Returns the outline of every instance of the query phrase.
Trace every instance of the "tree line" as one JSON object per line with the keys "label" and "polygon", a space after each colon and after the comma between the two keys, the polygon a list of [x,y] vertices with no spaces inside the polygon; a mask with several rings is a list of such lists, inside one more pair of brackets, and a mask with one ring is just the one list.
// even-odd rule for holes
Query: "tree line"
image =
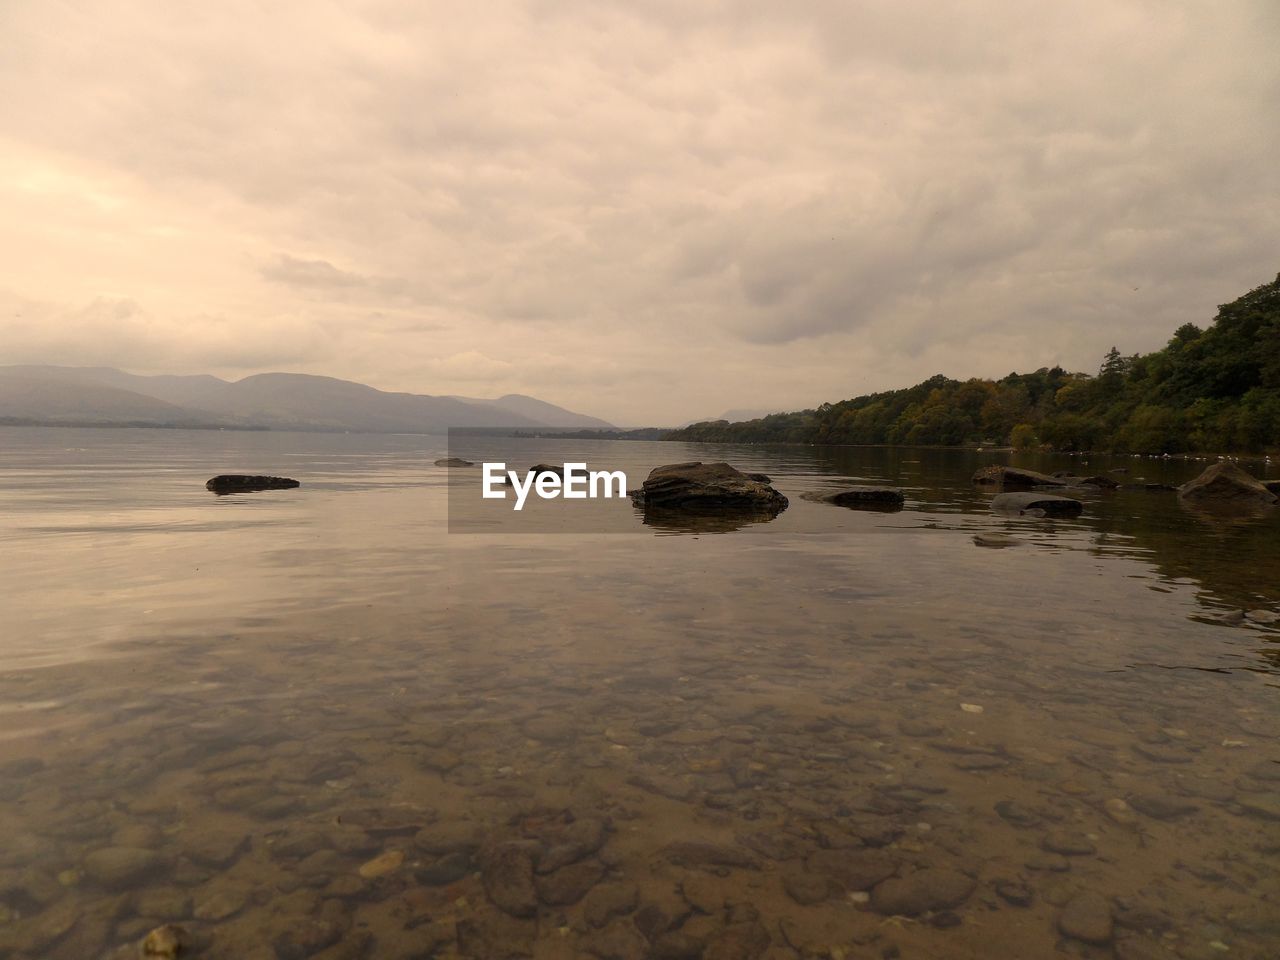
{"label": "tree line", "polygon": [[747,422],[708,421],[667,433],[666,439],[721,442],[778,442],[854,444],[960,445],[982,443],[1069,451],[1105,451],[1155,454],[1196,452],[1257,453],[1280,450],[1280,276],[1222,307],[1206,330],[1189,322],[1178,329],[1163,349],[1144,355],[1125,356],[1113,347],[1103,359],[1097,374],[1074,373],[1057,366],[994,380],[976,378],[960,381],[938,375],[909,388],[866,395],[800,412],[776,414]]}

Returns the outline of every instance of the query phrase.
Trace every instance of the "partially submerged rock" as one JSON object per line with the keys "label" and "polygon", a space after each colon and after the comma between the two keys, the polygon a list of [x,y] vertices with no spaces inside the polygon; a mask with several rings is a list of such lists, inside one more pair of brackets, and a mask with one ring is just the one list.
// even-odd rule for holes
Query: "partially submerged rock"
{"label": "partially submerged rock", "polygon": [[1031,488],[1043,486],[1059,487],[1067,485],[1064,480],[1034,471],[1002,465],[991,465],[980,469],[973,475],[972,482],[984,485],[997,485],[1009,488]]}
{"label": "partially submerged rock", "polygon": [[1277,503],[1277,496],[1263,484],[1235,464],[1228,462],[1220,462],[1209,467],[1196,478],[1182,485],[1178,490],[1179,500],[1189,505],[1207,510],[1248,511],[1264,509]]}
{"label": "partially submerged rock", "polygon": [[854,509],[889,511],[901,509],[905,499],[903,493],[896,488],[866,485],[858,485],[832,492],[817,491],[802,495],[806,499]]}
{"label": "partially submerged rock", "polygon": [[745,474],[723,462],[713,463],[692,462],[660,466],[654,469],[638,491],[633,491],[631,495],[635,503],[646,508],[689,510],[740,511],[777,515],[788,506],[788,499],[764,480],[757,479],[760,475]]}
{"label": "partially submerged rock", "polygon": [[435,460],[434,465],[442,467],[468,467],[475,466],[475,463],[458,457],[450,457]]}
{"label": "partially submerged rock", "polygon": [[1083,511],[1083,504],[1079,501],[1071,498],[1053,495],[1022,492],[1024,493],[1004,493],[996,495],[991,502],[991,509],[995,512],[1037,516],[1077,516]]}
{"label": "partially submerged rock", "polygon": [[300,482],[294,479],[282,477],[255,475],[217,475],[206,482],[206,489],[220,495],[233,493],[250,492],[273,489],[286,489],[300,487]]}

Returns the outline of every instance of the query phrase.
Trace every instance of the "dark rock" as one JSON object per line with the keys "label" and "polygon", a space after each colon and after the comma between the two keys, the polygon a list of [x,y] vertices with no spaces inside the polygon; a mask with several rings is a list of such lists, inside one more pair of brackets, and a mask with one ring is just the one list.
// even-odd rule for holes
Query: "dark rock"
{"label": "dark rock", "polygon": [[700,960],[704,957],[705,944],[704,940],[679,930],[665,933],[656,939],[652,945],[651,960]]}
{"label": "dark rock", "polygon": [[1261,483],[1268,491],[1280,497],[1280,480],[1262,480]]}
{"label": "dark rock", "polygon": [[466,467],[475,466],[475,463],[458,457],[450,457],[448,458],[438,459],[434,461],[434,465],[444,467]]}
{"label": "dark rock", "polygon": [[1066,485],[1061,479],[1034,471],[1000,465],[992,465],[980,469],[973,475],[972,482],[984,485],[997,485],[1007,488],[1029,488],[1043,486],[1061,487]]}
{"label": "dark rock", "polygon": [[1058,916],[1057,923],[1059,930],[1064,934],[1072,938],[1099,945],[1108,943],[1113,935],[1114,926],[1110,903],[1105,897],[1094,891],[1085,891],[1076,895],[1063,906]]}
{"label": "dark rock", "polygon": [[613,923],[603,930],[585,938],[582,945],[586,953],[601,960],[647,960],[650,956],[649,943],[629,920],[624,919]]}
{"label": "dark rock", "polygon": [[536,914],[538,899],[533,877],[533,857],[527,846],[522,844],[505,843],[487,852],[482,865],[482,881],[486,894],[493,903],[505,912],[517,917],[531,917]]}
{"label": "dark rock", "polygon": [[1237,511],[1253,511],[1269,507],[1277,503],[1277,496],[1259,481],[1233,463],[1224,461],[1210,466],[1196,478],[1182,485],[1178,490],[1179,501],[1189,505],[1208,510]]}
{"label": "dark rock", "polygon": [[792,872],[784,875],[782,881],[783,888],[793,901],[802,905],[812,905],[826,900],[830,893],[830,882],[825,876],[804,872]]}
{"label": "dark rock", "polygon": [[711,463],[691,462],[660,466],[651,471],[640,490],[632,492],[633,502],[646,508],[696,510],[744,510],[776,515],[787,507],[788,499],[769,485],[737,470],[725,462]]}
{"label": "dark rock", "polygon": [[855,509],[865,509],[881,511],[893,511],[901,508],[905,500],[903,493],[896,488],[863,485],[859,485],[833,492],[815,492],[803,495],[805,499]]}
{"label": "dark rock", "polygon": [[1085,477],[1078,480],[1075,485],[1084,486],[1090,486],[1105,489],[1115,489],[1121,487],[1118,482],[1106,476],[1097,475]]}
{"label": "dark rock", "polygon": [[310,917],[297,919],[291,928],[275,938],[273,943],[278,960],[304,960],[337,942],[345,931],[345,925],[334,919],[319,917]]}
{"label": "dark rock", "polygon": [[1033,902],[1034,896],[1033,891],[1025,884],[1010,880],[1000,880],[995,885],[996,893],[1009,904],[1020,907],[1028,907]]}
{"label": "dark rock", "polygon": [[557,906],[563,906],[578,903],[605,875],[605,867],[597,860],[591,859],[578,862],[561,868],[553,873],[536,878],[535,885],[539,898],[545,903]]}
{"label": "dark rock", "polygon": [[765,925],[757,920],[752,922],[736,923],[728,926],[710,939],[702,955],[703,960],[756,960],[771,946],[771,937]]}
{"label": "dark rock", "polygon": [[878,884],[872,891],[871,904],[876,911],[888,915],[914,916],[927,911],[956,907],[968,899],[976,885],[970,877],[951,869],[929,867],[903,877],[892,877]]}
{"label": "dark rock", "polygon": [[220,475],[212,478],[206,482],[206,489],[220,495],[275,489],[286,489],[300,487],[300,482],[291,478],[251,475]]}
{"label": "dark rock", "polygon": [[1032,827],[1038,825],[1041,821],[1041,817],[1034,811],[1012,800],[1004,800],[995,804],[994,808],[1002,819],[1017,826],[1024,827]]}
{"label": "dark rock", "polygon": [[663,851],[668,860],[679,865],[688,866],[723,866],[755,869],[760,866],[755,857],[738,847],[702,841],[676,841],[666,846]]}
{"label": "dark rock", "polygon": [[856,850],[818,850],[809,855],[805,863],[806,869],[811,873],[827,877],[841,886],[843,890],[852,892],[868,890],[896,873],[898,863],[892,856],[879,850]]}
{"label": "dark rock", "polygon": [[1078,831],[1058,830],[1045,835],[1041,842],[1042,848],[1050,852],[1068,856],[1084,856],[1091,855],[1097,852],[1096,845],[1083,833]]}
{"label": "dark rock", "polygon": [[1151,818],[1161,820],[1171,819],[1186,815],[1198,810],[1197,805],[1187,800],[1164,794],[1132,794],[1127,799],[1129,806]]}
{"label": "dark rock", "polygon": [[1003,493],[995,496],[991,503],[991,509],[996,512],[1040,516],[1074,516],[1082,513],[1083,505],[1080,501],[1070,498],[1052,495],[1029,493]]}
{"label": "dark rock", "polygon": [[638,902],[638,887],[633,883],[610,883],[597,886],[583,898],[583,916],[594,927],[603,927],[615,916],[628,914],[634,911]]}
{"label": "dark rock", "polygon": [[429,865],[417,869],[414,874],[416,880],[426,886],[441,886],[456,882],[474,871],[474,865],[469,854],[465,852],[454,852],[445,855]]}

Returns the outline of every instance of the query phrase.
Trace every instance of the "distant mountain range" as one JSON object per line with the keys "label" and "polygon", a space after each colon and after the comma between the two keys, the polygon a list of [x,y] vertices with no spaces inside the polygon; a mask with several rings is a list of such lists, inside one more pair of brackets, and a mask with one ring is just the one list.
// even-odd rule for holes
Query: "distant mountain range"
{"label": "distant mountain range", "polygon": [[319,376],[270,372],[230,382],[213,376],[134,375],[112,367],[0,366],[0,423],[72,424],[113,426],[202,427],[320,431],[442,433],[451,427],[492,427],[613,429],[606,421],[573,412],[533,397],[516,394],[490,399],[385,392],[360,383]]}

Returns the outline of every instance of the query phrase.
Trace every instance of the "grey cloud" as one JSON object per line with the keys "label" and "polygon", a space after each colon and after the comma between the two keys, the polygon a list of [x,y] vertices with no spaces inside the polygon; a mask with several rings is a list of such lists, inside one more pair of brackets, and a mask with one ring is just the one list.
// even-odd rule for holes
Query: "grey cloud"
{"label": "grey cloud", "polygon": [[0,226],[1,279],[57,319],[0,344],[2,355],[246,372],[277,365],[428,392],[468,392],[477,382],[538,395],[619,421],[675,420],[736,406],[802,406],[945,372],[964,377],[1053,362],[1089,368],[1114,340],[1126,351],[1154,348],[1185,320],[1206,321],[1217,304],[1274,275],[1280,226],[1278,9],[1268,0],[1170,8],[1140,0],[1090,0],[1058,6],[999,0],[950,5],[822,0],[787,6],[764,0],[445,3],[238,3],[192,11],[156,0],[5,6],[6,57],[0,59],[0,115],[8,147],[0,161],[0,198],[12,214]]}

